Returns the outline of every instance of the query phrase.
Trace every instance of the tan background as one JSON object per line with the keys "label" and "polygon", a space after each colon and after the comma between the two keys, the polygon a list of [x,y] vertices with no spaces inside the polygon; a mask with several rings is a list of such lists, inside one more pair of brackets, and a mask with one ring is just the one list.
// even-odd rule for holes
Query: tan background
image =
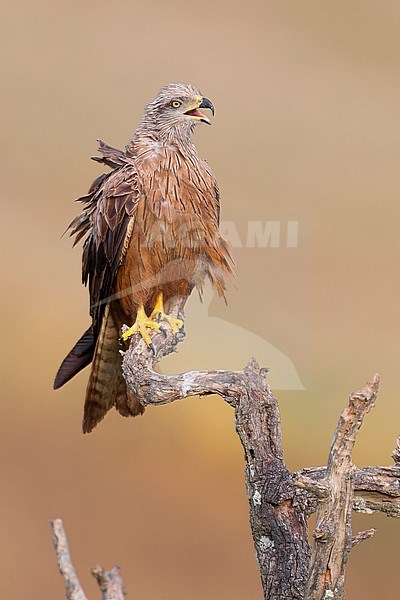
{"label": "tan background", "polygon": [[[96,561],[109,567],[117,560],[122,566],[129,597],[141,600],[203,600],[261,598],[261,592],[248,523],[241,448],[233,430],[232,410],[217,398],[194,399],[153,410],[134,422],[112,412],[93,434],[83,437],[80,427],[86,373],[56,394],[50,389],[57,365],[87,325],[87,292],[80,284],[80,252],[59,236],[78,209],[71,201],[84,192],[101,169],[88,158],[95,153],[96,136],[123,147],[140,119],[143,106],[164,82],[194,81],[218,109],[212,128],[200,127],[196,133],[197,146],[211,164],[222,188],[224,218],[235,218],[241,228],[247,220],[299,220],[299,248],[237,249],[238,291],[230,291],[230,308],[213,299],[209,314],[245,329],[244,337],[226,345],[220,335],[213,339],[212,320],[204,319],[202,339],[195,335],[201,309],[194,297],[188,311],[188,339],[168,368],[201,367],[203,358],[215,366],[240,367],[252,351],[245,332],[256,333],[292,360],[306,390],[280,392],[286,456],[289,468],[324,463],[334,426],[349,392],[361,386],[376,369],[383,377],[379,402],[362,429],[354,456],[358,465],[388,463],[399,428],[399,285],[400,9],[398,1],[277,1],[271,2],[83,1],[2,2],[2,174],[3,304],[1,451],[1,597],[17,599],[64,598],[64,591],[55,564],[48,523],[56,515],[64,519],[82,583],[91,598],[99,597],[88,570]],[[354,518],[354,528],[378,527],[376,538],[353,551],[346,578],[349,599],[393,599],[398,588],[399,523],[374,515]]]}

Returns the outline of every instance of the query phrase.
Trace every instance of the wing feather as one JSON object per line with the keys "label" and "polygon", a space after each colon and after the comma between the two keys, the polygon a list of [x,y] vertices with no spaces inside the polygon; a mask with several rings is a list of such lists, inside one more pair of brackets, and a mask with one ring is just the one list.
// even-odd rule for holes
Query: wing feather
{"label": "wing feather", "polygon": [[125,156],[123,152],[108,146],[100,141],[99,151],[103,154],[102,162],[113,167],[113,171],[102,175],[93,182],[88,194],[78,199],[84,206],[83,210],[70,224],[67,230],[70,236],[75,236],[74,246],[86,235],[83,248],[82,267],[82,282],[89,286],[90,298],[90,313],[92,317],[95,336],[98,334],[107,300],[112,294],[117,272],[123,262],[129,243],[138,200],[137,187],[137,174],[132,161]]}

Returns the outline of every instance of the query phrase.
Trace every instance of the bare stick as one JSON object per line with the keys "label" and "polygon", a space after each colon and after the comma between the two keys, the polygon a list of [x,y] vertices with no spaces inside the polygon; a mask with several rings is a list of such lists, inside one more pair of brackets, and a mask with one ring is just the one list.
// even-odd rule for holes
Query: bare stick
{"label": "bare stick", "polygon": [[110,571],[106,571],[97,564],[91,571],[99,586],[102,592],[102,600],[124,600],[126,595],[126,594],[122,578],[120,576],[120,570],[118,565],[115,565]]}
{"label": "bare stick", "polygon": [[328,485],[322,480],[314,479],[305,475],[299,471],[295,476],[294,482],[297,487],[306,490],[320,500],[324,500],[328,498],[330,491]]}
{"label": "bare stick", "polygon": [[[400,465],[368,467],[357,469],[354,474],[354,485],[353,510],[360,513],[371,514],[376,511],[381,512],[390,517],[400,518]],[[302,479],[317,481],[321,484],[326,476],[327,467],[313,467],[301,469],[295,473],[295,483],[299,488],[296,495],[296,501],[301,505],[307,517],[317,510],[318,499],[311,485],[305,486],[301,484]]]}
{"label": "bare stick", "polygon": [[396,465],[400,466],[400,436],[398,436],[396,442],[396,446],[392,454],[392,457]]}
{"label": "bare stick", "polygon": [[51,521],[51,531],[56,553],[59,570],[64,579],[67,600],[88,600],[80,584],[71,560],[67,539],[61,519],[55,519]]}
{"label": "bare stick", "polygon": [[332,598],[339,599],[344,598],[344,575],[346,563],[352,546],[351,515],[353,499],[354,475],[355,469],[350,459],[357,435],[366,414],[370,411],[374,404],[378,390],[379,376],[375,375],[361,391],[351,394],[348,405],[341,414],[329,453],[328,464],[324,481],[329,487],[330,493],[328,498],[319,503],[317,510],[317,519],[314,536],[310,567],[310,573],[306,591],[306,599],[311,600],[321,600],[321,598]]}
{"label": "bare stick", "polygon": [[[58,565],[60,572],[63,576],[66,590],[66,596],[67,600],[88,600],[80,584],[74,568],[72,564],[66,534],[61,519],[55,519],[50,522],[52,536],[56,552]],[[117,564],[108,573],[101,567],[97,565],[91,571],[97,582],[102,593],[102,600],[124,600],[126,594],[123,582],[120,576],[120,570]]]}
{"label": "bare stick", "polygon": [[371,529],[359,532],[356,536],[352,538],[352,547],[353,547],[361,542],[371,538],[376,533],[376,529],[372,528]]}

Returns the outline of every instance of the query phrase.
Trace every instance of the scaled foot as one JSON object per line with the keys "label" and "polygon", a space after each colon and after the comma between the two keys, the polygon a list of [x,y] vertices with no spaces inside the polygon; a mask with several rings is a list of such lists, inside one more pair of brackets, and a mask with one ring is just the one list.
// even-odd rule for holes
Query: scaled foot
{"label": "scaled foot", "polygon": [[125,341],[135,334],[140,333],[143,339],[148,346],[152,346],[151,338],[147,330],[148,329],[160,332],[160,324],[153,320],[153,313],[149,318],[146,314],[143,306],[140,306],[137,311],[137,315],[136,320],[132,327],[131,327],[122,333],[122,339]]}
{"label": "scaled foot", "polygon": [[164,293],[160,292],[150,318],[155,319],[153,318],[158,318],[162,320],[166,320],[170,326],[172,331],[174,335],[178,333],[179,330],[183,327],[184,323],[181,319],[172,317],[164,312],[163,299],[163,294]]}

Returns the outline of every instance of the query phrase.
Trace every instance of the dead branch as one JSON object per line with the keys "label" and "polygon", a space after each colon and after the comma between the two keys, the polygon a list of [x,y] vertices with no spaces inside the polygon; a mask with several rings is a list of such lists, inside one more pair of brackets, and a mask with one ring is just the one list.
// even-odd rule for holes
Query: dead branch
{"label": "dead branch", "polygon": [[352,547],[353,547],[362,542],[372,537],[373,537],[376,532],[376,528],[371,528],[371,529],[359,532],[357,535],[352,538]]}
{"label": "dead branch", "polygon": [[92,575],[96,580],[102,593],[102,600],[124,600],[126,595],[124,584],[120,574],[120,569],[118,565],[115,565],[110,571],[106,571],[97,564],[91,571]]}
{"label": "dead branch", "polygon": [[[267,369],[262,369],[254,359],[241,371],[193,371],[172,375],[163,375],[155,371],[155,365],[163,357],[175,350],[177,343],[183,339],[184,332],[174,336],[167,325],[162,323],[162,331],[152,337],[153,349],[149,348],[138,336],[134,337],[123,358],[123,373],[128,386],[144,406],[165,404],[194,395],[218,394],[234,408],[237,432],[243,447],[246,461],[245,480],[250,509],[250,521],[263,587],[265,600],[343,598],[345,568],[351,548],[374,534],[373,529],[351,536],[351,510],[366,512],[380,511],[390,516],[400,516],[400,487],[399,442],[393,457],[396,464],[392,467],[370,467],[356,470],[351,461],[351,452],[364,417],[372,407],[376,398],[379,378],[375,376],[364,389],[351,395],[348,406],[343,411],[331,446],[327,467],[304,469],[294,474],[287,470],[283,457],[280,415],[278,405],[266,381]],[[316,510],[317,518],[312,555],[309,546],[305,519]],[[178,298],[169,308],[170,313],[183,319],[183,300]]]}
{"label": "dead branch", "polygon": [[64,579],[67,600],[88,600],[80,584],[71,560],[68,543],[61,519],[55,519],[50,522],[53,541],[56,552],[59,570]]}
{"label": "dead branch", "polygon": [[395,464],[400,466],[400,436],[398,436],[396,442],[396,446],[392,454],[393,462],[394,460]]}
{"label": "dead branch", "polygon": [[[50,522],[51,526],[51,532],[56,553],[58,565],[60,572],[63,576],[66,590],[66,596],[67,600],[88,600],[80,584],[71,560],[68,543],[62,520],[60,519],[55,519]],[[124,600],[126,594],[118,565],[115,565],[111,570],[107,572],[99,566],[95,566],[91,571],[97,582],[102,593],[102,600]]]}
{"label": "dead branch", "polygon": [[[344,598],[344,576],[345,568],[352,545],[351,517],[354,485],[354,467],[351,460],[351,456],[356,438],[364,418],[373,406],[377,395],[379,380],[379,376],[375,375],[363,390],[350,395],[348,406],[342,411],[329,453],[328,464],[323,482],[329,490],[329,494],[319,502],[317,509],[317,520],[314,532],[314,542],[311,557],[309,577],[305,596],[311,600],[319,600],[324,597],[339,598]],[[312,488],[308,491],[313,492]]]}
{"label": "dead branch", "polygon": [[[387,517],[400,518],[400,465],[394,465],[390,467],[386,466],[366,467],[355,470],[354,477],[353,511],[370,514],[374,512],[383,512]],[[298,483],[304,477],[321,482],[326,476],[327,467],[312,467],[301,469],[295,473],[296,483],[299,488],[296,495],[296,500],[302,507],[307,517],[317,511],[318,499],[309,487],[310,493]]]}
{"label": "dead branch", "polygon": [[[169,403],[193,395],[218,394],[235,409],[236,428],[245,452],[246,468],[245,474],[247,494],[250,507],[250,522],[264,590],[266,598],[282,599],[303,598],[307,578],[309,559],[308,535],[305,518],[301,508],[293,503],[296,492],[291,474],[286,468],[283,458],[280,415],[278,405],[266,381],[267,369],[261,369],[254,358],[243,371],[193,371],[176,375],[164,375],[155,372],[154,368],[160,357],[174,350],[178,341],[167,326],[163,331],[152,338],[154,354],[141,339],[134,339],[123,359],[123,373],[129,387],[143,405],[157,405]],[[179,317],[184,318],[179,310]]]}
{"label": "dead branch", "polygon": [[[291,474],[286,467],[283,456],[280,415],[277,401],[271,393],[266,379],[267,369],[261,368],[254,358],[242,371],[194,371],[172,375],[156,373],[155,366],[160,359],[173,351],[184,336],[183,330],[174,336],[166,323],[161,322],[161,332],[153,335],[150,349],[139,336],[135,336],[123,357],[123,373],[128,386],[143,405],[162,405],[190,396],[218,394],[234,408],[236,429],[243,447],[246,466],[245,481],[250,510],[250,521],[264,593],[264,600],[320,600],[344,598],[344,579],[346,563],[351,549],[374,535],[375,529],[364,530],[353,536],[351,529],[352,510],[369,514],[378,511],[392,517],[400,517],[400,437],[393,453],[394,466],[356,468],[350,460],[355,440],[365,416],[373,406],[377,395],[379,379],[377,375],[360,391],[350,395],[348,406],[342,412],[330,449],[327,467],[305,468]],[[64,578],[68,600],[87,600],[72,565],[62,521],[57,518],[52,524],[52,532],[60,571]],[[102,592],[102,600],[123,600],[126,594],[117,566],[107,573],[98,566],[91,570]],[[306,520],[313,512],[317,513],[313,547],[309,547]],[[168,309],[170,314],[183,319],[184,299],[176,299]]]}

